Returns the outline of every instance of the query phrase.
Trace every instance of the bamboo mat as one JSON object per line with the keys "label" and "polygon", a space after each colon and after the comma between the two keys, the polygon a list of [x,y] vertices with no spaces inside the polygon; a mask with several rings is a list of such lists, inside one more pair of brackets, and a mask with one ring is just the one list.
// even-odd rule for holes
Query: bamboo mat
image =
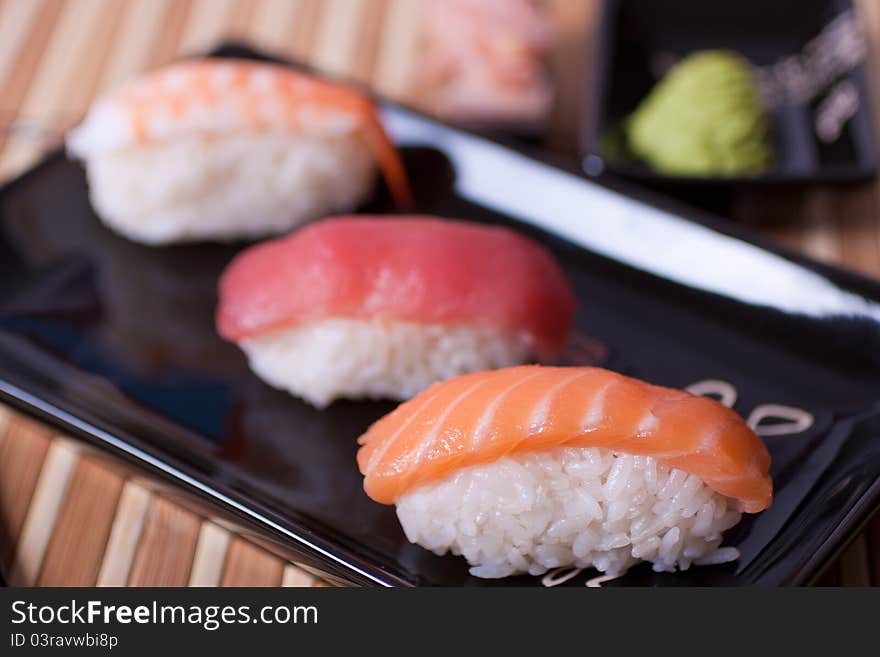
{"label": "bamboo mat", "polygon": [[0,406],[0,567],[11,585],[116,586],[315,586],[323,583],[312,575],[241,536],[222,518],[194,510],[197,506],[116,461],[54,431],[36,421]]}
{"label": "bamboo mat", "polygon": [[[134,74],[182,55],[203,52],[225,40],[241,40],[268,51],[307,62],[328,73],[366,83],[386,97],[418,104],[407,92],[418,69],[418,0],[0,0],[0,179],[25,170],[81,116],[94,96]],[[23,585],[258,585],[317,586],[324,582],[237,532],[234,526],[182,502],[177,494],[37,422],[0,406],[0,569],[11,583]],[[738,196],[732,214],[736,219],[762,226],[762,230],[796,250],[876,277],[880,276],[880,186],[874,183],[855,187],[764,191]],[[592,0],[548,0],[559,25],[560,43],[550,63],[559,90],[545,141],[558,152],[572,154],[585,105],[583,95],[599,2]],[[880,522],[877,518],[821,580],[823,584],[880,585]],[[864,0],[859,3],[876,58],[880,37],[880,1]],[[872,88],[875,109],[880,107],[880,88]]]}

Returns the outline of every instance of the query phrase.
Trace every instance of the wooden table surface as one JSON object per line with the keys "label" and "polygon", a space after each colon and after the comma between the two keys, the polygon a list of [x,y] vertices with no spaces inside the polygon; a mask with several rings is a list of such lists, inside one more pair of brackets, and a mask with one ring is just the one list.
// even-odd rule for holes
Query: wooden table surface
{"label": "wooden table surface", "polygon": [[[10,177],[30,166],[82,115],[94,96],[134,74],[186,54],[203,52],[227,39],[243,40],[270,52],[309,62],[320,70],[369,84],[385,97],[416,103],[408,93],[418,64],[419,1],[413,0],[0,0],[0,178]],[[271,553],[210,512],[181,502],[177,494],[37,422],[0,406],[0,569],[10,583],[29,585],[323,585],[320,579]],[[880,186],[877,182],[853,187],[819,187],[743,193],[733,199],[728,214],[816,258],[880,278]],[[561,39],[550,63],[558,90],[546,141],[548,147],[571,155],[584,108],[583,94],[598,6],[596,0],[548,0],[557,19]],[[823,584],[880,585],[880,519],[874,520],[823,577]],[[875,54],[880,43],[880,0],[862,0],[858,5]],[[880,85],[873,85],[874,108],[880,108]]]}

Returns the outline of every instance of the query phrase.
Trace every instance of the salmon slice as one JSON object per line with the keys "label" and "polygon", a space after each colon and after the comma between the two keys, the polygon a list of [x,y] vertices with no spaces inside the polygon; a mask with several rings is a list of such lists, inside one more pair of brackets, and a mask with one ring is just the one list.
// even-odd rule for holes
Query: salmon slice
{"label": "salmon slice", "polygon": [[141,76],[100,99],[94,104],[82,125],[70,133],[67,144],[72,154],[84,159],[109,151],[140,145],[170,141],[194,134],[210,137],[246,131],[284,131],[292,134],[335,135],[358,131],[369,146],[398,205],[404,208],[412,207],[412,199],[404,168],[398,153],[379,120],[375,106],[367,97],[350,88],[330,83],[280,65],[244,60],[211,58],[181,61]]}
{"label": "salmon slice", "polygon": [[262,243],[244,251],[232,262],[222,276],[219,287],[218,331],[224,338],[234,341],[328,317],[380,319],[428,324],[485,326],[521,338],[542,358],[553,359],[562,351],[572,328],[574,313],[574,293],[551,253],[541,245],[509,229],[432,217],[384,217],[354,216],[321,220],[287,237]]}
{"label": "salmon slice", "polygon": [[358,462],[367,494],[377,502],[391,504],[407,491],[467,467],[489,463],[509,454],[566,447],[603,447],[623,453],[649,456],[666,465],[697,475],[714,491],[739,501],[742,512],[756,513],[768,507],[772,500],[772,483],[769,475],[770,457],[765,445],[736,413],[712,399],[654,385],[599,368],[521,366],[463,376],[435,384],[372,425],[359,440]]}

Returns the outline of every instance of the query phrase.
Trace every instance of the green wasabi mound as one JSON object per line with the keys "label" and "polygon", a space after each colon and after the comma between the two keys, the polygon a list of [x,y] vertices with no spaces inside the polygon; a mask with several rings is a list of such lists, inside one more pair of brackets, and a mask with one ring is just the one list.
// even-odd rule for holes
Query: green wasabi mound
{"label": "green wasabi mound", "polygon": [[680,61],[651,91],[627,120],[624,127],[628,150],[662,173],[689,176],[726,176],[755,174],[765,169],[772,160],[772,151],[758,91],[749,62],[736,53],[720,50],[707,50],[692,54]]}

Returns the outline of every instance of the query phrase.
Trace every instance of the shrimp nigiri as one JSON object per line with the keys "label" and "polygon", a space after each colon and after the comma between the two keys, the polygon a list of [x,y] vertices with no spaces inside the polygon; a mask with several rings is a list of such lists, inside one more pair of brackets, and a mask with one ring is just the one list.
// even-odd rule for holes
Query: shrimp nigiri
{"label": "shrimp nigiri", "polygon": [[465,555],[477,577],[501,577],[517,573],[541,574],[555,567],[592,567],[615,576],[642,559],[652,562],[655,570],[669,571],[699,563],[719,563],[736,557],[735,548],[720,548],[723,531],[738,523],[742,512],[756,513],[771,505],[770,455],[760,439],[735,412],[711,399],[653,385],[599,368],[521,366],[466,375],[435,384],[378,421],[361,438],[357,458],[367,495],[380,503],[394,504],[408,539],[436,552]]}
{"label": "shrimp nigiri", "polygon": [[93,207],[107,225],[133,240],[151,244],[199,240],[222,241],[284,233],[304,221],[354,208],[373,192],[377,163],[396,201],[405,207],[411,200],[401,159],[382,127],[372,102],[357,92],[278,65],[241,60],[206,59],[182,61],[146,74],[95,102],[82,123],[67,135],[67,152],[85,162]]}
{"label": "shrimp nigiri", "polygon": [[468,372],[523,363],[535,358],[555,360],[568,340],[574,318],[574,295],[564,274],[548,249],[510,229],[433,217],[353,216],[324,219],[287,236],[245,249],[228,267],[220,279],[217,324],[219,335],[238,344],[247,353],[252,369],[266,381],[322,407],[339,397],[408,398],[435,381]]}
{"label": "shrimp nigiri", "polygon": [[551,13],[547,5],[533,0],[429,0],[423,12],[424,54],[413,83],[427,108],[447,120],[471,126],[507,124],[523,128],[540,125],[546,117],[554,97],[545,62],[557,40]]}

